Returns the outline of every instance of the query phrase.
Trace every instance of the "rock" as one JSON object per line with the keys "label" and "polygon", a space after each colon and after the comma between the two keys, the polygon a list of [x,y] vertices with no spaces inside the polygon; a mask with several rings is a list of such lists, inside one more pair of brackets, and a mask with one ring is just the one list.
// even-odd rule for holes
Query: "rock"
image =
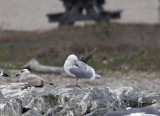
{"label": "rock", "polygon": [[39,112],[34,109],[32,109],[28,111],[21,116],[43,116],[39,113],[37,113]]}
{"label": "rock", "polygon": [[[70,113],[79,116],[84,115],[97,109],[107,107],[107,106],[113,109],[117,108],[116,102],[117,104],[116,96],[110,92],[109,92],[108,88],[104,88],[100,89],[96,88],[92,88],[90,89],[76,89],[68,90],[66,94],[66,92],[62,94],[61,92],[61,95],[66,97],[69,100],[63,105],[63,109],[62,106],[54,108],[47,113],[46,116],[49,116],[50,114],[55,115],[60,115],[61,112],[61,115],[69,115],[68,112],[69,111],[73,113]],[[57,108],[62,110],[58,111],[60,112],[56,112],[57,110]]]}
{"label": "rock", "polygon": [[28,108],[32,109],[36,107],[38,111],[39,112],[43,114],[44,113],[49,109],[50,109],[59,104],[58,99],[58,97],[50,94],[46,95],[45,95],[41,97],[37,97],[32,100],[26,107],[27,108]]}
{"label": "rock", "polygon": [[128,107],[139,107],[137,108],[142,107],[149,106],[155,103],[158,103],[160,99],[160,94],[159,94],[160,92],[158,91],[147,91],[145,90],[141,91],[132,89],[134,88],[128,87],[123,87],[118,89],[112,90],[112,89],[110,90],[111,92],[116,94],[118,102],[118,105],[120,110],[124,110]]}
{"label": "rock", "polygon": [[1,91],[0,92],[0,103],[3,103],[5,98],[4,97]]}
{"label": "rock", "polygon": [[160,102],[158,102],[152,105],[154,107],[160,112]]}
{"label": "rock", "polygon": [[[137,108],[140,107],[149,106],[151,105],[159,110],[160,96],[160,91],[146,91],[135,90],[131,87],[123,87],[115,89],[107,88],[108,87],[94,88],[68,88],[56,87],[52,85],[45,85],[45,86],[41,88],[31,87],[26,88],[28,89],[21,90],[21,88],[26,84],[24,83],[11,83],[13,84],[0,85],[1,92],[3,93],[2,97],[2,101],[0,105],[1,111],[0,109],[1,114],[4,114],[3,110],[8,104],[7,108],[9,112],[9,113],[14,111],[16,112],[14,112],[16,116],[22,115],[22,109],[29,109],[24,112],[23,111],[23,116],[41,116],[39,115],[48,116],[83,116],[81,115],[90,116],[94,116],[103,115],[108,112],[111,111],[115,111],[124,110],[128,107],[133,107]],[[16,108],[14,107],[12,106],[16,106]]]}
{"label": "rock", "polygon": [[106,114],[104,113],[108,112],[108,109],[106,108],[101,108],[99,109],[98,109],[90,113],[85,115],[86,116],[102,116]]}
{"label": "rock", "polygon": [[4,101],[4,103],[0,104],[0,116],[21,116],[22,112],[22,104],[20,100],[18,99],[13,98],[13,99],[8,100],[10,101]]}

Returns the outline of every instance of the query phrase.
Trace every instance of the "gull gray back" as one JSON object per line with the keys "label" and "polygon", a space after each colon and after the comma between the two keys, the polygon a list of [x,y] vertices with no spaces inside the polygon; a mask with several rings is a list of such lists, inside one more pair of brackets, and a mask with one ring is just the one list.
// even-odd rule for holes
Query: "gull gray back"
{"label": "gull gray back", "polygon": [[74,67],[69,69],[70,72],[78,78],[84,78],[88,79],[92,78],[93,74],[93,73],[90,66],[89,66],[81,61],[79,61],[77,62],[78,66],[77,68],[76,66]]}

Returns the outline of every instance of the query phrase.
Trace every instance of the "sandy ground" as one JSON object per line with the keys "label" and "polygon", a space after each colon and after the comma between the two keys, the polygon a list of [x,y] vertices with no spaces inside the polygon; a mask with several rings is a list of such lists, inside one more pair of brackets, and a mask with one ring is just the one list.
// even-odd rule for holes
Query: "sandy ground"
{"label": "sandy ground", "polygon": [[[155,90],[159,90],[160,88],[160,73],[146,72],[141,72],[131,71],[129,72],[111,71],[104,73],[103,74],[100,70],[99,72],[102,76],[102,78],[98,80],[89,80],[83,79],[79,80],[79,84],[82,88],[91,87],[101,87],[105,86],[113,88],[128,86],[130,86],[136,89],[144,89]],[[70,84],[75,82],[77,80],[74,78],[68,77],[65,73],[61,75],[49,74],[37,74],[50,82],[54,83],[55,86],[58,86],[65,87]],[[7,83],[17,82],[19,78],[15,77],[16,73],[18,73],[18,70],[12,70],[8,73],[12,76],[9,78],[5,78],[6,81],[0,80],[1,85],[2,84]]]}

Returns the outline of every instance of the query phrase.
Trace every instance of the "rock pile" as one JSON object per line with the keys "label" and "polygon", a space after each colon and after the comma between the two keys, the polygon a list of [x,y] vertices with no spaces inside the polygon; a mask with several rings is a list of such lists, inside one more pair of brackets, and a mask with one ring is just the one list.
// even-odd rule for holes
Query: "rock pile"
{"label": "rock pile", "polygon": [[20,90],[26,85],[23,83],[9,83],[11,84],[0,85],[0,91],[1,89],[0,98],[0,115],[9,116],[65,116],[102,116],[107,112],[112,111],[123,110],[127,108],[128,107],[140,107],[149,106],[151,105],[157,109],[160,110],[160,91],[144,91],[134,90],[133,88],[129,87],[124,87],[115,89],[107,88],[109,87],[93,88],[66,88],[56,87],[52,85],[45,85],[44,87],[40,88],[30,87],[26,89]]}

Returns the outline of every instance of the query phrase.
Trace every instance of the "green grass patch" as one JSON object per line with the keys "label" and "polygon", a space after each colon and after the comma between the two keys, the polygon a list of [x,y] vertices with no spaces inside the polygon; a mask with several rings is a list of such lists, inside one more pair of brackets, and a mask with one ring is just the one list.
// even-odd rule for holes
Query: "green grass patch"
{"label": "green grass patch", "polygon": [[[33,32],[12,31],[8,31],[0,32],[0,68],[8,68],[12,69],[15,68],[19,68],[31,59],[34,58],[38,60],[41,64],[53,66],[63,66],[65,60],[69,54],[75,54],[79,57],[91,51],[96,47],[98,49],[94,55],[88,62],[94,69],[99,70],[127,70],[122,68],[127,67],[129,71],[130,69],[141,70],[160,70],[160,51],[159,47],[160,39],[159,41],[160,32],[160,27],[153,25],[138,25],[110,23],[101,23],[93,25],[87,25],[83,27],[77,27],[67,26],[44,32],[39,33]],[[148,37],[144,44],[143,38]],[[144,49],[144,53],[140,52]]]}
{"label": "green grass patch", "polygon": [[115,57],[113,60],[118,63],[124,63],[127,59],[128,61],[128,56],[120,56],[122,55]]}

